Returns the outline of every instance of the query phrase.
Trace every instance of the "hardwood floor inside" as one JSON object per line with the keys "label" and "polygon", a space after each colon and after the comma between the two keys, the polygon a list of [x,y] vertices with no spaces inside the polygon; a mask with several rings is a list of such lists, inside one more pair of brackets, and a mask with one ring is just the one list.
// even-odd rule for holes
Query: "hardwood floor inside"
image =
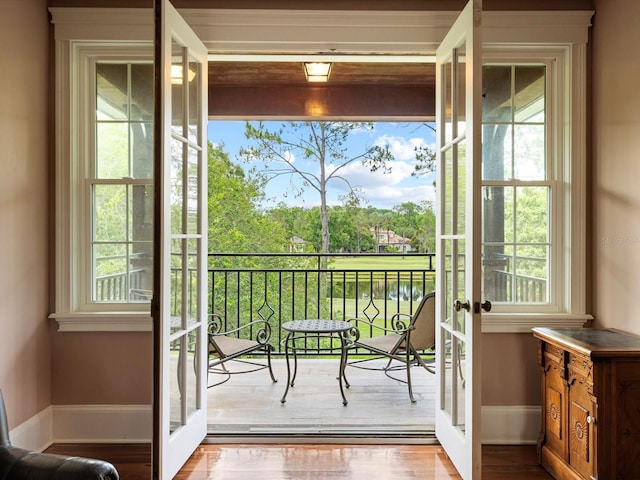
{"label": "hardwood floor inside", "polygon": [[[364,480],[388,479],[401,480],[441,480],[461,479],[439,445],[354,445],[284,444],[280,445],[250,444],[202,444],[176,476],[174,480],[244,480],[257,477],[261,480],[301,480],[305,479]],[[151,450],[149,445],[133,444],[56,444],[47,449],[49,453],[76,455],[107,460],[115,465],[122,480],[147,480],[151,478]],[[483,480],[549,480],[553,479],[538,464],[536,446],[483,446]]]}
{"label": "hardwood floor inside", "polygon": [[[433,436],[435,383],[433,375],[420,368],[413,368],[415,404],[410,403],[406,385],[390,379],[380,372],[349,368],[347,374],[352,387],[345,391],[349,404],[343,407],[336,375],[338,366],[334,360],[300,359],[298,375],[295,386],[289,391],[285,405],[280,402],[286,383],[286,365],[283,360],[275,360],[274,368],[278,383],[272,383],[266,370],[235,376],[227,382],[208,390],[208,420],[210,437],[198,448],[175,478],[179,480],[244,480],[250,478],[265,480],[370,480],[383,479],[405,480],[419,479],[430,480],[461,479]],[[131,444],[54,444],[47,452],[103,459],[115,464],[122,480],[146,480],[151,478],[151,445]],[[539,465],[536,446],[483,446],[483,480],[552,480]]]}

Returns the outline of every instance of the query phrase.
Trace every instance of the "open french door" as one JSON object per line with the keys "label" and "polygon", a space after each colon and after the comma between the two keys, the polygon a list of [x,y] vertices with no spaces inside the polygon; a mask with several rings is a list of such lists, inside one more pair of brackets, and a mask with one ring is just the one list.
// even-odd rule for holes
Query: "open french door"
{"label": "open french door", "polygon": [[436,251],[437,265],[436,282],[437,300],[436,347],[437,351],[436,436],[464,480],[481,479],[481,449],[480,426],[481,389],[480,378],[480,301],[481,289],[480,238],[481,204],[480,199],[481,143],[481,50],[480,27],[482,7],[481,0],[470,0],[442,42],[436,53],[436,107],[438,170],[437,191],[439,206],[436,233],[437,242]]}
{"label": "open french door", "polygon": [[155,156],[154,177],[155,196],[154,265],[154,298],[152,304],[154,332],[154,402],[153,479],[170,479],[175,475],[206,435],[206,402],[207,256],[207,141],[206,137],[207,49],[167,0],[155,0],[156,35],[155,54],[156,76]]}

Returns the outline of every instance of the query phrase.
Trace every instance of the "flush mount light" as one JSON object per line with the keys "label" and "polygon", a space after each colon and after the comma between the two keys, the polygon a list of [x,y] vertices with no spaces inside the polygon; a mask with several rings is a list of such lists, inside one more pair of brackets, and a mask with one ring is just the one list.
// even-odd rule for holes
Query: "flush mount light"
{"label": "flush mount light", "polygon": [[303,65],[306,77],[309,82],[327,82],[330,74],[331,68],[331,63],[327,62],[304,62]]}

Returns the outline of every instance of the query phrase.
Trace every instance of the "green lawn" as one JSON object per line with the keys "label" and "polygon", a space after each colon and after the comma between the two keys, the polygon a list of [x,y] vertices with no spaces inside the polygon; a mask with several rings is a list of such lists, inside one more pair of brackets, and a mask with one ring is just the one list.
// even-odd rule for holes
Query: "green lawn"
{"label": "green lawn", "polygon": [[394,256],[387,257],[381,256],[372,256],[370,257],[337,257],[331,260],[329,265],[331,269],[340,270],[367,270],[371,269],[378,270],[403,270],[414,269],[418,270],[423,269],[429,269],[429,257],[414,257],[410,256],[406,257]]}

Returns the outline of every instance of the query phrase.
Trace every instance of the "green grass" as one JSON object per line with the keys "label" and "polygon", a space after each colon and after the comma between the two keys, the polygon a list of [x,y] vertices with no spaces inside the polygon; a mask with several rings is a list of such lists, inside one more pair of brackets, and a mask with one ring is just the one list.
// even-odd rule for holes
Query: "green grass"
{"label": "green grass", "polygon": [[372,256],[370,257],[337,257],[331,260],[330,264],[330,268],[336,270],[387,270],[391,271],[400,270],[420,270],[429,268],[429,257],[406,257],[392,256],[388,257],[380,256]]}

